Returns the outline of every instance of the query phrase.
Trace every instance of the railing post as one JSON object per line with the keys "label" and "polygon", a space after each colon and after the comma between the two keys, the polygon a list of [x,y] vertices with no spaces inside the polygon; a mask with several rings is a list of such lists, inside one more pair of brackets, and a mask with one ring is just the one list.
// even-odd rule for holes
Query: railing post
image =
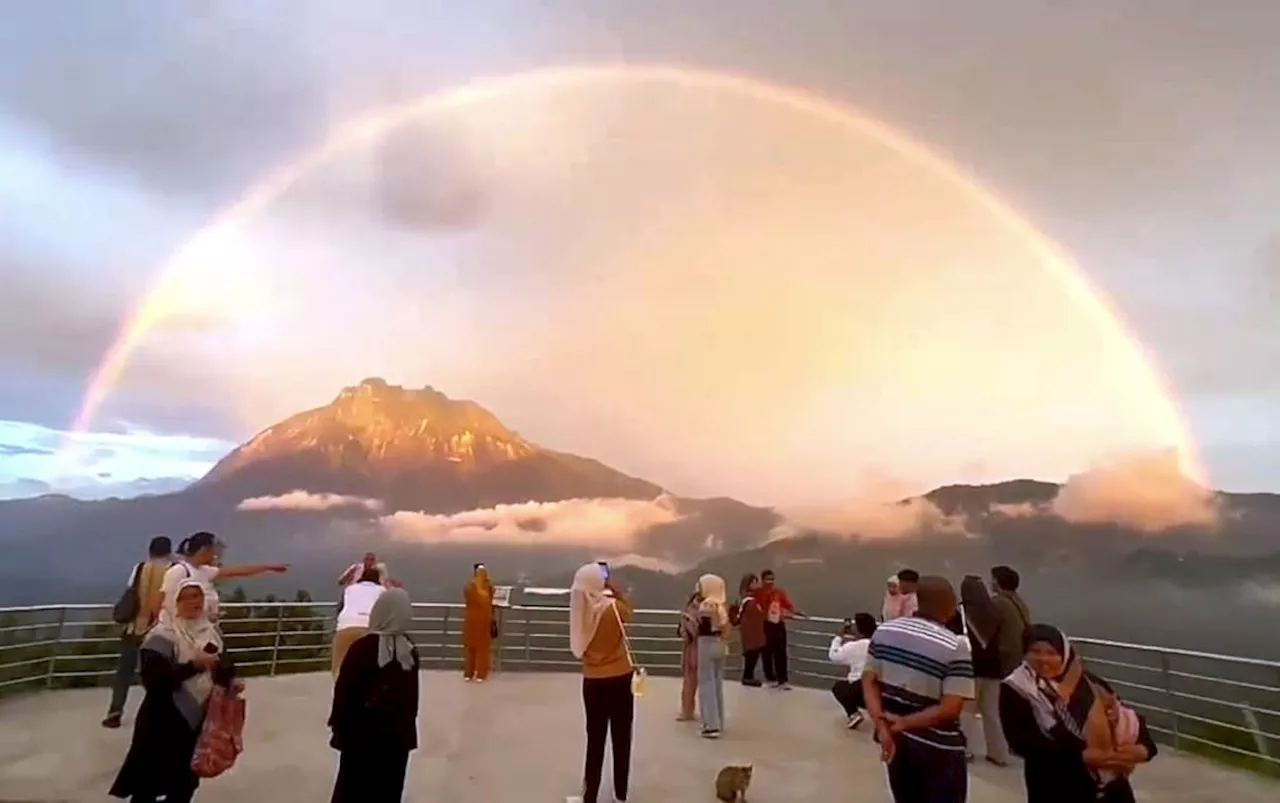
{"label": "railing post", "polygon": [[493,639],[492,648],[494,655],[494,670],[501,672],[503,667],[503,659],[502,638],[505,632],[505,621],[502,608],[497,608],[493,610],[494,621],[498,624],[497,631],[498,635]]}
{"label": "railing post", "polygon": [[46,668],[45,684],[47,689],[51,689],[54,684],[56,663],[60,649],[67,617],[67,609],[63,606],[59,611],[56,635],[52,647],[50,658]]}
{"label": "railing post", "polygon": [[277,613],[270,669],[270,676],[274,677],[277,673],[278,659],[281,641],[283,614],[283,604],[277,603]]}
{"label": "railing post", "polygon": [[525,671],[529,671],[531,664],[531,625],[532,611],[526,607],[525,612],[523,629],[524,643],[524,667]]}
{"label": "railing post", "polygon": [[448,667],[447,656],[447,652],[449,648],[449,616],[450,608],[444,605],[443,611],[440,652],[440,668],[444,669]]}
{"label": "railing post", "polygon": [[1173,692],[1173,677],[1171,671],[1171,659],[1169,654],[1161,652],[1160,657],[1160,664],[1162,683],[1165,694],[1166,709],[1170,712],[1173,744],[1175,749],[1179,749],[1180,743],[1180,726],[1176,698]]}

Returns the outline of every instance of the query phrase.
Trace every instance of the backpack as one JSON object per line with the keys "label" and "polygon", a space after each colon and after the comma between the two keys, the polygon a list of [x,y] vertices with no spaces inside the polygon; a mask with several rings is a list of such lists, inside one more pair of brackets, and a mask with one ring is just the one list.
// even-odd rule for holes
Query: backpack
{"label": "backpack", "polygon": [[236,691],[216,686],[210,694],[204,721],[191,762],[192,770],[198,778],[215,778],[230,769],[243,749],[243,731],[246,714],[246,702]]}
{"label": "backpack", "polygon": [[138,589],[145,563],[139,563],[136,568],[131,582],[114,605],[112,611],[112,619],[116,624],[125,625],[134,622],[140,611],[140,601],[138,597]]}

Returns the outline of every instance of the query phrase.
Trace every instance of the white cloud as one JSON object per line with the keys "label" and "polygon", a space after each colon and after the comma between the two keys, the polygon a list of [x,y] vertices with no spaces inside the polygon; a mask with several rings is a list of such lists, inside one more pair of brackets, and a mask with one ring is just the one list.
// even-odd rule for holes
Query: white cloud
{"label": "white cloud", "polygon": [[1213,527],[1219,523],[1219,509],[1216,494],[1194,482],[1181,472],[1177,455],[1170,451],[1133,453],[1116,458],[1069,478],[1053,502],[1052,512],[1073,523],[1095,523],[1110,522],[1152,533],[1179,526],[1196,526]]}
{"label": "white cloud", "polygon": [[362,508],[372,513],[382,513],[383,503],[379,500],[362,497],[327,493],[312,493],[301,490],[295,490],[283,495],[256,497],[243,500],[237,506],[237,510],[244,511],[292,510],[297,511],[323,511],[341,508]]}
{"label": "white cloud", "polygon": [[613,498],[609,499],[574,499],[555,502],[530,502],[503,505],[448,515],[401,511],[382,517],[380,523],[393,538],[406,541],[464,543],[548,544],[593,547],[605,551],[627,551],[635,536],[654,526],[677,521],[682,517],[664,500],[645,501]]}
{"label": "white cloud", "polygon": [[86,499],[99,499],[114,496],[128,497],[146,493],[161,493],[179,490],[205,474],[234,445],[219,440],[181,435],[166,435],[129,427],[122,432],[69,433],[25,422],[0,421],[0,498],[16,498],[54,492]]}

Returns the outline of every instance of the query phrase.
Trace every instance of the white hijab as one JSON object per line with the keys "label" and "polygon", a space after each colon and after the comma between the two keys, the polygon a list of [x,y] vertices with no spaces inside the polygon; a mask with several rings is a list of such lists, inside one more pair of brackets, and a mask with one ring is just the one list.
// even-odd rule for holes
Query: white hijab
{"label": "white hijab", "polygon": [[698,589],[702,599],[699,608],[699,612],[711,616],[713,628],[723,628],[728,619],[726,604],[727,604],[727,594],[724,580],[720,576],[712,574],[705,574],[700,577],[698,583]]}
{"label": "white hijab", "polygon": [[[220,654],[224,648],[222,637],[216,625],[209,619],[203,597],[205,591],[203,582],[190,577],[180,584],[174,596],[173,615],[152,630],[152,634],[165,638],[175,646],[177,664],[191,663],[198,655],[203,654],[207,645],[213,644]],[[202,596],[201,614],[193,619],[185,619],[177,614],[177,600],[187,588],[200,589]],[[199,702],[206,701],[214,686],[211,672],[203,671],[184,681],[184,689]]]}
{"label": "white hijab", "polygon": [[605,581],[603,568],[598,563],[589,563],[579,568],[575,574],[570,593],[570,613],[569,617],[570,639],[570,648],[575,657],[581,658],[595,635],[601,619],[606,612],[612,608],[614,601],[605,594]]}

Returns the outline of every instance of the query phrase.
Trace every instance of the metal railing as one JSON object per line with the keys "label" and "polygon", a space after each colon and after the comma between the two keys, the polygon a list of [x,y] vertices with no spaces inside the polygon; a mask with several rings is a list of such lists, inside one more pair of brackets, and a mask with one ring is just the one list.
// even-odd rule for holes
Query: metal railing
{"label": "metal railing", "polygon": [[[1146,715],[1149,727],[1159,740],[1174,747],[1268,774],[1280,775],[1280,662],[1089,639],[1074,639],[1092,670],[1110,681],[1125,700]],[[110,605],[59,605],[0,608],[0,695],[30,690],[106,685],[116,672],[120,628],[109,621]],[[223,603],[221,628],[242,673],[271,675],[327,669],[336,605],[319,602]],[[568,650],[567,607],[521,605],[502,609],[494,657],[495,671],[569,671],[579,666]],[[800,686],[824,687],[844,675],[843,669],[829,662],[827,652],[840,620],[817,617],[793,622],[788,629],[792,680]],[[416,603],[413,636],[425,668],[461,668],[461,604]],[[681,648],[675,610],[639,609],[629,631],[635,660],[653,674],[679,675]],[[729,672],[740,674],[740,657],[734,648]]]}

